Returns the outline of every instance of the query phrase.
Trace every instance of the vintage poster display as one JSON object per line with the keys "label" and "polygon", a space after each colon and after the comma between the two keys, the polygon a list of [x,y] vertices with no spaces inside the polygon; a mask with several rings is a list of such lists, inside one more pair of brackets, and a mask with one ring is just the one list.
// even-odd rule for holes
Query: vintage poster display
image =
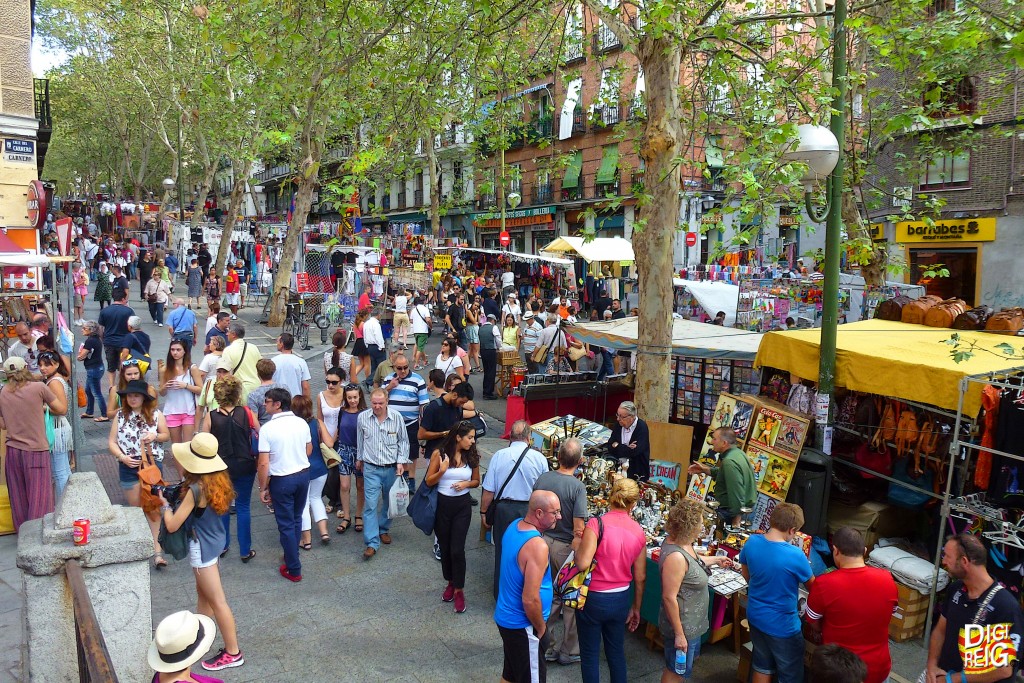
{"label": "vintage poster display", "polygon": [[784,501],[792,481],[796,465],[795,461],[774,453],[770,453],[766,469],[758,486],[758,491],[774,498],[780,501]]}

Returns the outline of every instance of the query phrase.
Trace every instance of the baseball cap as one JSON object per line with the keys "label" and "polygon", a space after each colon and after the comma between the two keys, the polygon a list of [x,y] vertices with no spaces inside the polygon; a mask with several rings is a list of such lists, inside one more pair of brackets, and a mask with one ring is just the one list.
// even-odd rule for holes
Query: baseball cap
{"label": "baseball cap", "polygon": [[4,372],[11,373],[17,372],[26,368],[27,366],[26,361],[22,358],[18,356],[10,356],[3,364],[3,368]]}
{"label": "baseball cap", "polygon": [[493,313],[489,313],[486,317],[491,320],[497,320],[497,316],[494,314]]}

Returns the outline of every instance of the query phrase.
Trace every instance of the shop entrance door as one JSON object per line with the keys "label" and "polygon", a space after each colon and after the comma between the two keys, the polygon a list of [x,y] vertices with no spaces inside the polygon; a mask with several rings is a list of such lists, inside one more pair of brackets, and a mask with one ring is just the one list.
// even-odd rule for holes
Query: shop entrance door
{"label": "shop entrance door", "polygon": [[[910,248],[911,283],[925,286],[927,294],[939,296],[945,299],[955,297],[963,299],[971,306],[976,305],[977,266],[978,252],[976,248],[936,249]],[[922,272],[939,267],[949,271],[948,277],[926,277]]]}

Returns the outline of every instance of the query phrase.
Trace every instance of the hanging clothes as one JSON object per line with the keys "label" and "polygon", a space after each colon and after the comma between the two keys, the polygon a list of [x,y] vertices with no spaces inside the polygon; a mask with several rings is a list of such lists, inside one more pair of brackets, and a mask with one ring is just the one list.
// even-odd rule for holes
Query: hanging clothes
{"label": "hanging clothes", "polygon": [[[995,448],[998,415],[1002,391],[997,387],[988,384],[982,391],[982,405],[984,409],[983,424],[983,431],[980,445],[987,448]],[[981,490],[987,490],[989,486],[992,464],[992,454],[985,451],[979,451],[974,474],[974,485]]]}

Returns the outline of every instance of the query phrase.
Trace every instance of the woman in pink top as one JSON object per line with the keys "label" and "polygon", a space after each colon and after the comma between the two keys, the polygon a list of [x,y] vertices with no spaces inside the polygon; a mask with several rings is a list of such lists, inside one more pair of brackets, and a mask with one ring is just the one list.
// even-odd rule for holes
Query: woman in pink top
{"label": "woman in pink top", "polygon": [[[578,567],[584,569],[595,563],[585,607],[577,612],[576,621],[579,639],[583,683],[600,683],[600,650],[603,639],[611,683],[627,683],[624,643],[625,627],[634,632],[638,626],[646,573],[645,532],[631,516],[640,494],[637,482],[626,478],[615,480],[609,498],[610,510],[600,517],[589,519],[575,557]],[[632,583],[634,588],[631,601],[629,589]]]}

